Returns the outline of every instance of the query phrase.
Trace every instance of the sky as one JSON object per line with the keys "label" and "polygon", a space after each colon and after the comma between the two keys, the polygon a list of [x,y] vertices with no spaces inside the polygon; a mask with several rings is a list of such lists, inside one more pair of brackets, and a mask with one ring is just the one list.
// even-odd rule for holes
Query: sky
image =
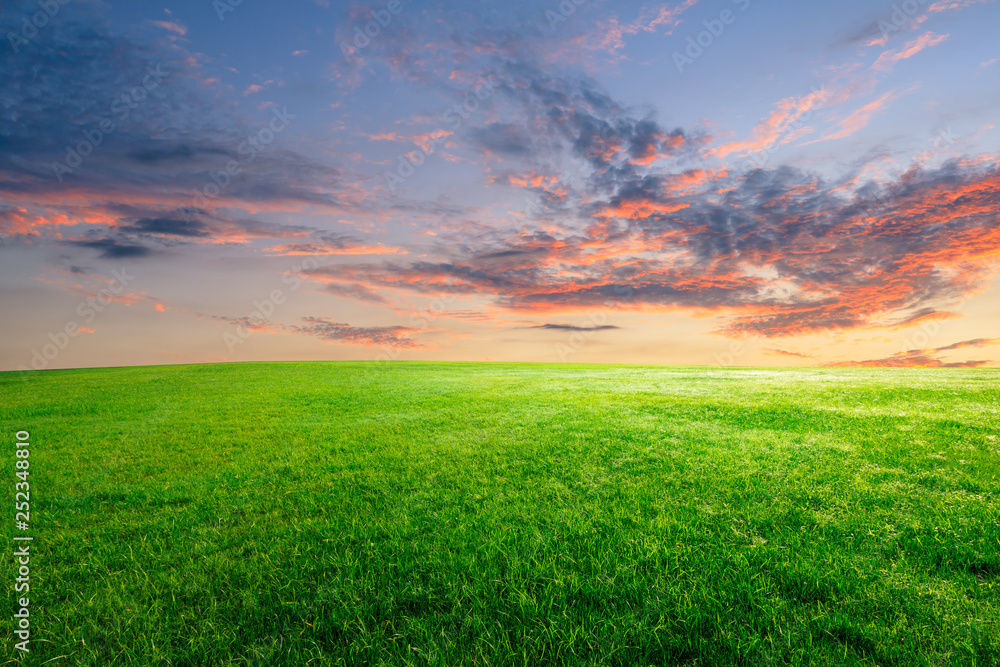
{"label": "sky", "polygon": [[330,0],[184,0],[180,1],[5,0],[0,7],[0,370],[268,360],[460,360],[732,366],[997,366],[1000,362],[1000,131],[997,127],[1000,104],[1000,4],[992,0],[840,1],[682,0],[678,2]]}

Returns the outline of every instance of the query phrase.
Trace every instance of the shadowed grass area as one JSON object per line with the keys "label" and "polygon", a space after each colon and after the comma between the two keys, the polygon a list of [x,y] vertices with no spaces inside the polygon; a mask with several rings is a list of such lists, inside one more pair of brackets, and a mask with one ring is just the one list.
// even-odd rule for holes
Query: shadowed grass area
{"label": "shadowed grass area", "polygon": [[[3,536],[9,544],[14,520],[13,436],[21,428],[31,432],[32,564],[32,652],[26,664],[113,665],[1000,665],[997,606],[1000,589],[1000,428],[1000,372],[992,369],[720,369],[566,365],[336,362],[149,367],[0,374],[7,477]],[[12,637],[11,613],[0,618],[4,638]],[[0,654],[15,657],[11,638]]]}

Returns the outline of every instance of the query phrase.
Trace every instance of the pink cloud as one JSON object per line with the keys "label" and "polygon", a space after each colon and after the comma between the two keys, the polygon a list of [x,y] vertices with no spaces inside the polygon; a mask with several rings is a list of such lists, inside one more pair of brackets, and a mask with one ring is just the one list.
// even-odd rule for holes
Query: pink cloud
{"label": "pink cloud", "polygon": [[187,28],[176,22],[150,20],[149,23],[163,29],[181,36],[186,36]]}
{"label": "pink cloud", "polygon": [[982,4],[989,4],[994,0],[942,0],[935,3],[928,8],[928,12],[942,12],[952,10],[961,9],[972,6]]}
{"label": "pink cloud", "polygon": [[874,101],[859,108],[841,120],[837,129],[824,136],[821,140],[833,140],[845,138],[859,131],[867,126],[874,115],[888,106],[898,96],[891,90]]}
{"label": "pink cloud", "polygon": [[916,39],[909,42],[900,50],[890,50],[883,52],[870,68],[881,71],[890,71],[898,62],[912,57],[925,49],[939,44],[945,41],[950,35],[938,35],[932,32],[927,32]]}

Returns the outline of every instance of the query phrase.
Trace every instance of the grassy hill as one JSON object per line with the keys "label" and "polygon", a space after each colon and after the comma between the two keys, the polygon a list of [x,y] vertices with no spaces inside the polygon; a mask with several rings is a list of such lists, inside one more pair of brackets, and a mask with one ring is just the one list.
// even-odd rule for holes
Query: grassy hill
{"label": "grassy hill", "polygon": [[[245,364],[104,369],[0,374],[5,445],[3,538],[10,545],[14,531],[14,432],[31,433],[32,652],[23,665],[161,665],[1000,665],[1000,478],[1000,371],[988,369],[731,369],[460,363],[249,363]],[[0,616],[1,656],[15,657],[11,613]],[[4,581],[13,582],[15,564],[5,558]]]}

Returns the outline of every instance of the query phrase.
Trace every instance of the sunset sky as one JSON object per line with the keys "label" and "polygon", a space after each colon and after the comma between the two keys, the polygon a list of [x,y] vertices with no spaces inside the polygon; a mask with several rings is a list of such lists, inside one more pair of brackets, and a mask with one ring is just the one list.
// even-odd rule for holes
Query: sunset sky
{"label": "sunset sky", "polygon": [[774,366],[854,365],[993,366],[1000,364],[1000,3],[989,0],[795,2],[752,0],[684,0],[670,3],[581,0],[488,2],[185,0],[181,1],[7,0],[0,5],[0,259],[0,370],[255,360],[402,359]]}

